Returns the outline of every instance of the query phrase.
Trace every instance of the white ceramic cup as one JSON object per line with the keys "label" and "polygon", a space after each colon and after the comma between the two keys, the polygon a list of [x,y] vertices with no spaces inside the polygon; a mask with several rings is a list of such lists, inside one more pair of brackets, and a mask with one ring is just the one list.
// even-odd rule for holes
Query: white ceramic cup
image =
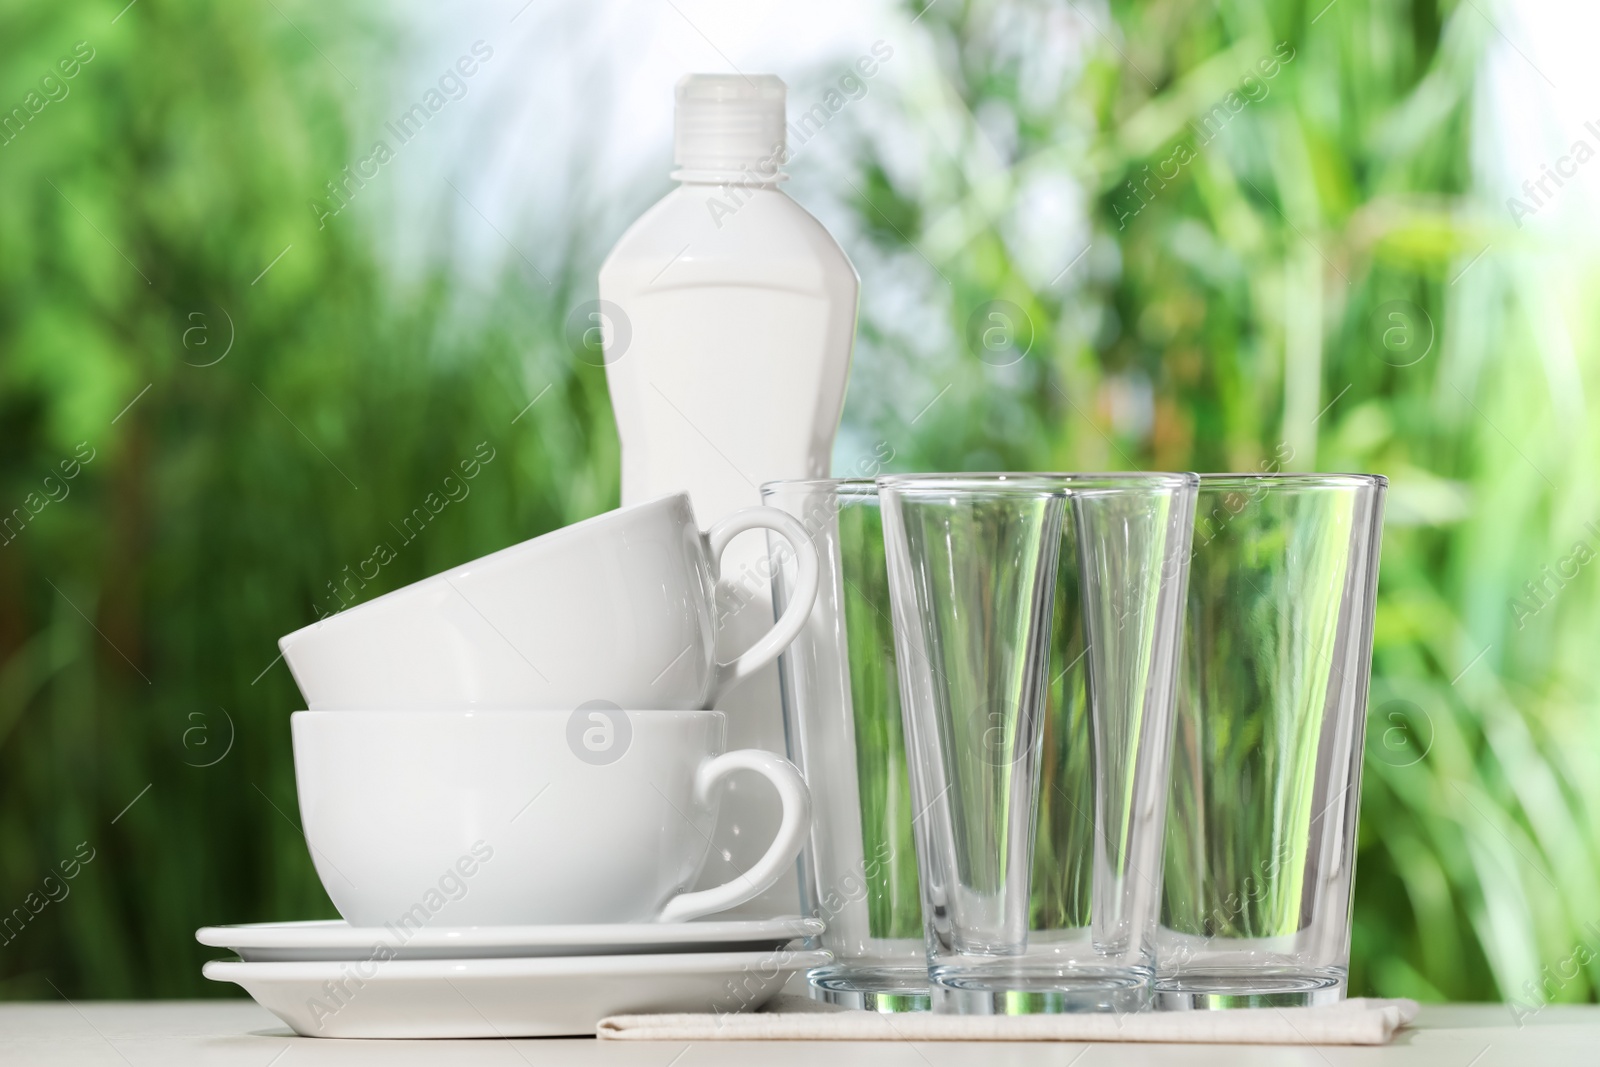
{"label": "white ceramic cup", "polygon": [[[709,707],[721,694],[771,661],[798,635],[815,597],[818,559],[802,525],[780,511],[764,507],[743,508],[700,533],[686,494],[681,493],[591,518],[438,574],[326,618],[280,639],[279,646],[311,710],[513,708],[570,710],[590,700],[603,700],[625,708],[694,709]],[[779,533],[795,552],[800,576],[795,598],[781,618],[743,654],[726,664],[715,661],[717,560],[736,534],[763,528]]]}
{"label": "white ceramic cup", "polygon": [[[681,921],[733,908],[790,874],[810,826],[811,795],[793,765],[762,749],[723,752],[725,717],[717,711],[625,711],[597,706],[576,711],[305,711],[290,717],[302,825],[318,875],[340,914],[355,927],[387,927],[401,935],[420,926],[529,925]],[[758,862],[714,888],[689,893],[706,860],[720,798],[719,782],[736,770],[756,771],[776,788],[784,811],[776,837]]]}

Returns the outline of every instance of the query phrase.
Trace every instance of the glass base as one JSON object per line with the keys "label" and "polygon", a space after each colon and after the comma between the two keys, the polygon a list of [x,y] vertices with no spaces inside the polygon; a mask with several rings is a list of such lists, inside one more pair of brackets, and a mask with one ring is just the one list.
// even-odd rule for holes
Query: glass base
{"label": "glass base", "polygon": [[934,970],[932,992],[933,1011],[943,1014],[1009,1015],[1099,1012],[1127,1013],[1149,1010],[1152,1005],[1151,981],[1147,976],[1122,971],[1115,974],[1065,974],[1059,973],[1007,974],[975,969],[948,967]]}
{"label": "glass base", "polygon": [[1155,984],[1156,1007],[1160,1010],[1206,1010],[1259,1007],[1308,1007],[1335,1004],[1345,999],[1345,975],[1341,970],[1297,972],[1191,972],[1158,978]]}
{"label": "glass base", "polygon": [[840,1006],[883,1013],[922,1012],[931,1008],[927,971],[925,967],[867,966],[853,966],[847,964],[815,969],[807,974],[812,999]]}

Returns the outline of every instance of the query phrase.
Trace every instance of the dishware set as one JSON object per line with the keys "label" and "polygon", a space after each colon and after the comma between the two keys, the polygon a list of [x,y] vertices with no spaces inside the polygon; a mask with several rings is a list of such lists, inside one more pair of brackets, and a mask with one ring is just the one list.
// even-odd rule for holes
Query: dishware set
{"label": "dishware set", "polygon": [[[287,636],[280,643],[309,708],[290,717],[301,815],[315,869],[344,921],[208,927],[198,937],[241,958],[206,964],[207,977],[238,983],[300,1033],[327,1036],[497,1036],[587,1033],[606,1015],[750,1010],[801,973],[814,998],[871,1010],[985,1014],[1324,1005],[1344,998],[1354,844],[1384,482],[1374,475],[1015,474],[912,475],[768,483],[763,501],[701,532],[683,494],[609,513],[439,574]],[[714,657],[716,561],[731,538],[747,530],[767,530],[775,624],[744,654],[723,664]],[[759,861],[699,890],[727,778],[740,770],[761,776],[782,804],[781,825]],[[716,697],[776,657],[791,763],[763,749],[727,751]],[[792,875],[798,858],[804,917],[707,921]]]}
{"label": "dishware set", "polygon": [[[710,707],[715,698],[776,657],[806,622],[816,590],[817,560],[802,527],[780,511],[757,507],[736,512],[701,533],[686,496],[678,494],[592,518],[423,580],[288,635],[279,643],[309,709],[290,716],[301,823],[316,871],[344,921],[205,928],[198,939],[241,956],[205,965],[206,977],[238,983],[302,1034],[345,1037],[516,1036],[592,1033],[600,1017],[626,1011],[730,1011],[762,1002],[795,973],[828,961],[827,953],[786,947],[821,930],[808,918],[690,923],[735,906],[789,876],[810,828],[811,793],[793,764],[763,749],[726,750],[726,716]],[[796,598],[763,637],[726,664],[714,659],[716,562],[733,536],[758,528],[784,540],[800,576]],[[727,779],[739,771],[759,775],[777,795],[783,813],[774,838],[757,861],[697,890]]]}
{"label": "dishware set", "polygon": [[[1021,473],[802,479],[828,469],[850,369],[859,280],[838,242],[782,190],[786,86],[776,75],[695,74],[675,87],[674,190],[627,230],[600,269],[599,300],[573,310],[584,355],[603,362],[616,419],[624,507],[529,540],[323,618],[278,642],[308,709],[290,716],[301,823],[316,871],[343,920],[204,928],[198,940],[239,956],[206,964],[206,977],[239,984],[303,1035],[357,1037],[592,1035],[603,1016],[744,1011],[761,1006],[792,978],[815,998],[858,1009],[979,1014],[1318,1005],[1342,999],[1384,479],[1376,476]],[[893,52],[881,41],[858,63],[865,77]],[[877,474],[894,453],[885,442],[859,469]],[[726,516],[702,532],[691,505]]]}

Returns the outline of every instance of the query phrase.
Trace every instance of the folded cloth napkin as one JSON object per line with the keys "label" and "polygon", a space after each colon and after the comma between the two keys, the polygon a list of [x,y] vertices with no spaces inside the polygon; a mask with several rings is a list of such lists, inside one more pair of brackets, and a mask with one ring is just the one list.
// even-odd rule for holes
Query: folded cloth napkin
{"label": "folded cloth napkin", "polygon": [[1378,1045],[1387,1043],[1398,1029],[1415,1019],[1419,1004],[1408,999],[1351,999],[1325,1007],[1265,1008],[1107,1014],[994,1015],[884,1014],[821,1004],[800,996],[779,996],[754,1013],[619,1015],[600,1020],[597,1037],[612,1040],[663,1040],[695,1042],[713,1040],[829,1040],[1145,1042],[1298,1045]]}

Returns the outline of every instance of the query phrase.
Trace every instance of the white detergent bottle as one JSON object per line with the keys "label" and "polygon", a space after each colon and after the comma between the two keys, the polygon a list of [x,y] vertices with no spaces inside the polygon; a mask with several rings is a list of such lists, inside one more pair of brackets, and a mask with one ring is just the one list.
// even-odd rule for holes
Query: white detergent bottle
{"label": "white detergent bottle", "polygon": [[[786,152],[785,84],[774,75],[695,75],[683,77],[676,90],[674,179],[681,183],[628,228],[599,270],[599,297],[608,382],[621,445],[623,506],[686,489],[703,526],[760,501],[759,486],[772,479],[827,478],[849,372],[860,281],[842,249],[818,221],[779,189]],[[718,658],[730,659],[770,627],[773,618],[766,546],[760,535],[744,534],[724,554],[719,589]],[[719,883],[757,860],[775,833],[782,809],[753,776],[736,778],[728,789],[702,882]],[[777,671],[769,666],[717,702],[728,717],[728,746],[785,750]],[[799,903],[796,880],[787,880],[728,915],[748,918],[795,914]]]}

